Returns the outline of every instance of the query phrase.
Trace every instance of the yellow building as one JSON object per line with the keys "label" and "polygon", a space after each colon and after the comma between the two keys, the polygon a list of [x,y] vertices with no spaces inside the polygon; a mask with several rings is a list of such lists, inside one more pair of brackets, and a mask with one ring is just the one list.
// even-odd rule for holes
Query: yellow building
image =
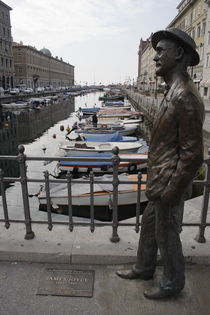
{"label": "yellow building", "polygon": [[204,0],[182,0],[177,7],[178,11],[177,15],[167,27],[174,27],[179,28],[186,32],[194,39],[197,46],[197,50],[200,56],[200,62],[197,66],[190,70],[190,73],[194,82],[197,84],[198,88],[200,88],[200,83],[202,80],[203,75],[204,57],[204,42],[206,30],[207,16],[207,6]]}
{"label": "yellow building", "polygon": [[63,61],[62,58],[58,59],[58,57],[53,57],[49,49],[45,48],[41,49],[40,51],[33,47],[13,42],[13,49],[15,72],[15,77],[16,85],[20,85],[22,84],[30,88],[41,87],[61,87],[74,85],[74,66],[68,63]]}
{"label": "yellow building", "polygon": [[[210,45],[210,25],[208,34],[207,28],[207,24],[208,0],[182,0],[177,7],[178,13],[176,16],[166,28],[173,27],[179,28],[188,33],[195,41],[200,58],[200,63],[196,67],[192,67],[189,72],[194,82],[201,91],[201,94],[204,93],[204,83],[207,84],[207,80],[203,81],[203,72],[207,63],[210,68],[210,48],[207,56],[204,56],[204,51],[206,46]],[[140,62],[137,82],[145,82],[141,79],[146,79],[148,81],[150,77],[153,80],[155,77],[155,66],[153,60],[155,53],[151,46],[151,41],[147,39],[148,44],[143,47],[143,49],[140,49],[141,45],[139,47],[139,64]],[[161,79],[157,78],[159,79],[158,85],[161,86]],[[142,85],[138,84],[138,88],[142,90],[141,86]],[[210,86],[210,79],[209,81],[209,88]],[[205,88],[205,94],[207,91]]]}

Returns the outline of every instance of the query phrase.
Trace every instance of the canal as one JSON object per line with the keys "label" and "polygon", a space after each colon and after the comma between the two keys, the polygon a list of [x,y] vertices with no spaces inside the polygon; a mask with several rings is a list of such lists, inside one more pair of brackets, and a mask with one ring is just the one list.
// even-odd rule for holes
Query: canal
{"label": "canal", "polygon": [[[78,120],[75,112],[71,112],[64,120],[60,120],[50,127],[40,136],[27,143],[24,143],[25,150],[25,154],[29,156],[55,156],[58,151],[58,146],[59,142],[65,140],[66,128],[72,126],[74,122]],[[7,188],[6,193],[9,215],[10,219],[23,219],[23,212],[22,195],[20,183],[11,183],[11,185]],[[56,175],[56,166],[57,162],[48,163],[47,166],[45,161],[27,161],[27,174],[28,178],[38,179],[43,178],[43,172],[47,169],[52,176]],[[38,211],[39,205],[38,199],[36,195],[41,187],[41,183],[29,183],[28,187],[31,215],[32,213],[32,219],[46,220],[46,213]],[[80,96],[75,97],[74,104],[74,108],[76,112],[81,107],[86,107],[101,106],[102,101],[99,101],[99,97],[103,95],[103,92],[93,92],[95,93],[90,93]],[[7,161],[10,169],[14,169],[14,174],[8,175],[11,176],[18,177],[18,163],[13,161]],[[2,206],[0,208],[0,217],[3,217],[3,211]],[[56,221],[60,216],[62,221],[62,215],[52,214],[56,217]],[[64,131],[60,131],[60,126],[64,126]],[[21,144],[21,142],[17,140],[16,144]],[[0,206],[3,203],[0,200]],[[24,133],[28,133],[26,129]],[[7,169],[3,171],[7,173]]]}

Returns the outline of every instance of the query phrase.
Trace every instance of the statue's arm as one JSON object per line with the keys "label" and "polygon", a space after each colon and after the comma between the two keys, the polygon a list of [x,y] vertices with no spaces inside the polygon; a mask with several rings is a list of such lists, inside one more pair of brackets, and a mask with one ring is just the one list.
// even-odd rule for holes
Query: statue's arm
{"label": "statue's arm", "polygon": [[186,94],[187,93],[180,95],[178,99],[174,102],[175,110],[175,118],[177,122],[178,152],[179,152],[178,157],[177,166],[173,173],[168,185],[163,192],[161,196],[162,201],[165,203],[174,205],[178,203],[181,196],[187,187],[193,179],[198,169],[201,165],[203,160],[203,136],[202,132],[203,120],[203,107],[199,99],[194,94],[190,93]]}

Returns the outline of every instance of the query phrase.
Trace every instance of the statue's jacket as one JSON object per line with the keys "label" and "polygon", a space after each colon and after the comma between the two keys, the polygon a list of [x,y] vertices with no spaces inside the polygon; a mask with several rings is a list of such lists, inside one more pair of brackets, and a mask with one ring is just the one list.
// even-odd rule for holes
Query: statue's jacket
{"label": "statue's jacket", "polygon": [[194,177],[196,172],[203,162],[203,133],[202,133],[204,117],[204,105],[197,89],[187,73],[183,73],[172,84],[167,94],[164,98],[160,106],[159,111],[154,121],[151,136],[148,158],[148,173],[146,194],[149,200],[161,199],[164,194],[169,193],[173,196],[174,200],[179,200]]}

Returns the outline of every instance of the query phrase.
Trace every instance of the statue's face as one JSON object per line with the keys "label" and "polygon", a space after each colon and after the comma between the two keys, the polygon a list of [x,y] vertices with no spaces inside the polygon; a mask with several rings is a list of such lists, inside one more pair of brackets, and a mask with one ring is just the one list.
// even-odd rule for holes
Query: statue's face
{"label": "statue's face", "polygon": [[156,54],[154,58],[154,60],[156,64],[156,75],[160,76],[164,76],[175,67],[176,63],[177,45],[177,44],[170,40],[166,39],[159,41],[156,47]]}

